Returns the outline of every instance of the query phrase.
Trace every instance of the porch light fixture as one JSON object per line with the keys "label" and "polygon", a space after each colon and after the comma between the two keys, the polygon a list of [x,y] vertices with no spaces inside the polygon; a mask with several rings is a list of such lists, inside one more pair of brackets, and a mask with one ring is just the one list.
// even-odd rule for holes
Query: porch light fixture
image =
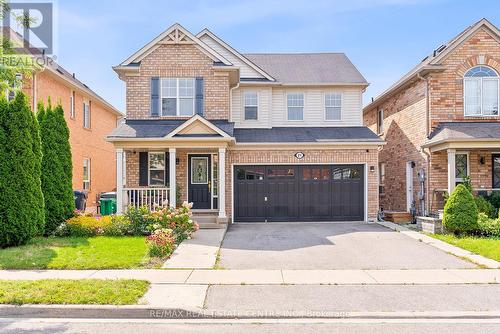
{"label": "porch light fixture", "polygon": [[485,164],[485,157],[484,156],[480,156],[479,161],[480,164],[483,165]]}
{"label": "porch light fixture", "polygon": [[370,166],[370,172],[375,172],[375,166],[371,165],[373,166]]}

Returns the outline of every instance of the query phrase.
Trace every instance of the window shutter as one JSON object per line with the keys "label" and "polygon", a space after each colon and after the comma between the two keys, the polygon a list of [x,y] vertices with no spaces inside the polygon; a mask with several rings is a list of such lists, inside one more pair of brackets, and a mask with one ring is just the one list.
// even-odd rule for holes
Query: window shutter
{"label": "window shutter", "polygon": [[195,80],[195,100],[196,98],[195,105],[195,110],[196,114],[203,116],[204,112],[204,86],[203,77],[197,77]]}
{"label": "window shutter", "polygon": [[155,117],[159,116],[159,88],[160,90],[159,83],[159,77],[152,77],[151,80],[151,116]]}
{"label": "window shutter", "polygon": [[169,151],[166,151],[165,154],[165,186],[169,186],[170,177],[169,173],[170,169],[169,160]]}
{"label": "window shutter", "polygon": [[139,152],[139,186],[147,186],[148,184],[148,152]]}

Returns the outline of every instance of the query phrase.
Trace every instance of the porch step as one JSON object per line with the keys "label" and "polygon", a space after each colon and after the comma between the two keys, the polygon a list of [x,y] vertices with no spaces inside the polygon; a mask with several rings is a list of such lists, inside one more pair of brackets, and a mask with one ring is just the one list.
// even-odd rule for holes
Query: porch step
{"label": "porch step", "polygon": [[388,221],[396,223],[406,223],[411,221],[412,217],[410,213],[406,212],[405,212],[385,211],[384,216],[386,221]]}
{"label": "porch step", "polygon": [[218,219],[217,212],[213,213],[212,212],[208,213],[200,214],[202,213],[194,213],[193,211],[193,220],[195,220],[199,225],[201,229],[214,229],[225,228],[226,224],[218,223]]}

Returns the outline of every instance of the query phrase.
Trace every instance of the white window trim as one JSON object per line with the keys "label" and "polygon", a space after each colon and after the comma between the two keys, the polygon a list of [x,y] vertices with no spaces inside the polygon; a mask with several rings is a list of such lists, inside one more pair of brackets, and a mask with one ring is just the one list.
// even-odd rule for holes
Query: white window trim
{"label": "white window trim", "polygon": [[[83,101],[83,128],[88,129],[92,128],[91,127],[91,101]],[[87,110],[86,108],[87,105]]]}
{"label": "white window trim", "polygon": [[459,155],[466,155],[467,157],[467,176],[470,177],[470,156],[469,152],[465,151],[458,151],[456,152],[455,153],[455,164],[454,168],[455,178],[455,183],[459,182],[463,182],[464,180],[463,178],[459,178],[456,174],[456,156]]}
{"label": "white window trim", "polygon": [[[343,92],[335,91],[327,91],[323,93],[323,105],[324,117],[324,121],[329,122],[342,122],[343,118]],[[336,94],[340,94],[340,118],[338,119],[328,119],[326,115],[327,115],[326,108],[327,108],[326,103],[326,95],[329,94]]]}
{"label": "white window trim", "polygon": [[[160,98],[159,103],[159,107],[160,113],[162,117],[190,117],[196,115],[196,82],[195,78],[186,77],[186,78],[162,77],[161,76],[159,86],[159,94]],[[180,100],[181,99],[179,92],[180,91],[179,86],[179,79],[189,79],[193,81],[193,111],[192,115],[180,115]],[[176,79],[176,97],[169,96],[165,96],[165,98],[176,98],[176,115],[163,115],[163,97],[164,99],[163,92],[163,79]],[[188,97],[181,97],[186,98]]]}
{"label": "white window trim", "polygon": [[[85,175],[82,175],[82,185],[84,190],[90,190],[91,188],[91,159],[89,158],[84,158],[83,161],[84,162],[83,165],[85,168],[85,163],[87,160],[88,179],[86,180],[84,179]],[[86,189],[85,184],[86,183],[88,183],[88,187]]]}
{"label": "white window trim", "polygon": [[75,119],[76,118],[75,107],[75,92],[76,91],[72,90],[70,96],[70,117],[71,119]]}
{"label": "white window trim", "polygon": [[163,170],[164,172],[164,181],[166,178],[167,169],[166,160],[166,152],[158,151],[150,151],[152,152],[148,152],[148,160],[147,164],[148,174],[148,186],[153,187],[165,187],[165,185],[151,185],[150,182],[150,170],[151,172],[150,163],[150,155],[155,154],[160,154],[164,156],[164,168],[162,169],[152,169],[155,170]]}
{"label": "white window trim", "polygon": [[[497,105],[500,109],[500,77],[463,77],[463,111],[465,117],[500,117],[500,110],[497,113],[497,115],[490,115],[484,114],[483,109],[483,80],[490,81],[498,81],[497,88],[498,86],[497,99]],[[468,81],[480,81],[480,108],[481,114],[467,114],[467,107],[465,83]]]}
{"label": "white window trim", "polygon": [[[204,184],[208,184],[210,178],[211,168],[210,171],[208,167],[209,163],[209,158],[207,157],[200,157],[192,156],[190,157],[191,161],[191,184],[197,184],[195,185]],[[206,176],[207,182],[196,182],[196,183],[192,180],[194,180],[193,173],[194,172],[193,165],[193,159],[197,159],[204,160],[206,161],[207,167]]]}
{"label": "white window trim", "polygon": [[[377,129],[378,135],[380,135],[384,134],[384,109],[382,108],[378,109],[377,110],[377,116],[376,114],[377,120],[376,119],[377,124]],[[382,116],[380,117],[379,118],[379,113]],[[381,123],[379,123],[380,119],[381,117]]]}
{"label": "white window trim", "polygon": [[[286,102],[286,117],[287,121],[294,122],[302,122],[305,120],[305,116],[306,96],[305,92],[298,92],[288,91],[290,92],[286,92],[285,96]],[[302,94],[303,96],[302,115],[302,119],[289,119],[289,112],[288,107],[289,109],[288,102],[288,95],[291,94]],[[293,108],[299,108],[296,106],[290,106]]]}
{"label": "white window trim", "polygon": [[[253,90],[243,91],[243,120],[248,122],[257,121],[259,120],[259,95],[258,91]],[[248,106],[249,107],[257,107],[257,115],[256,119],[247,119],[246,116],[246,109],[244,109]],[[248,93],[255,93],[256,95],[256,104],[254,105],[247,105],[246,103],[246,99],[245,95]]]}

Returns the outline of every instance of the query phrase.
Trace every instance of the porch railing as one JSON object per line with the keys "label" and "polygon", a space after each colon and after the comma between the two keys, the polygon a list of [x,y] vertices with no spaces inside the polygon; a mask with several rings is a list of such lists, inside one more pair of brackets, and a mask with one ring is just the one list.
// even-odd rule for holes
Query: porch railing
{"label": "porch railing", "polygon": [[123,194],[123,198],[124,208],[132,206],[137,208],[143,206],[147,206],[151,210],[158,206],[161,206],[169,200],[169,188],[151,187],[147,187],[145,188],[124,188]]}

